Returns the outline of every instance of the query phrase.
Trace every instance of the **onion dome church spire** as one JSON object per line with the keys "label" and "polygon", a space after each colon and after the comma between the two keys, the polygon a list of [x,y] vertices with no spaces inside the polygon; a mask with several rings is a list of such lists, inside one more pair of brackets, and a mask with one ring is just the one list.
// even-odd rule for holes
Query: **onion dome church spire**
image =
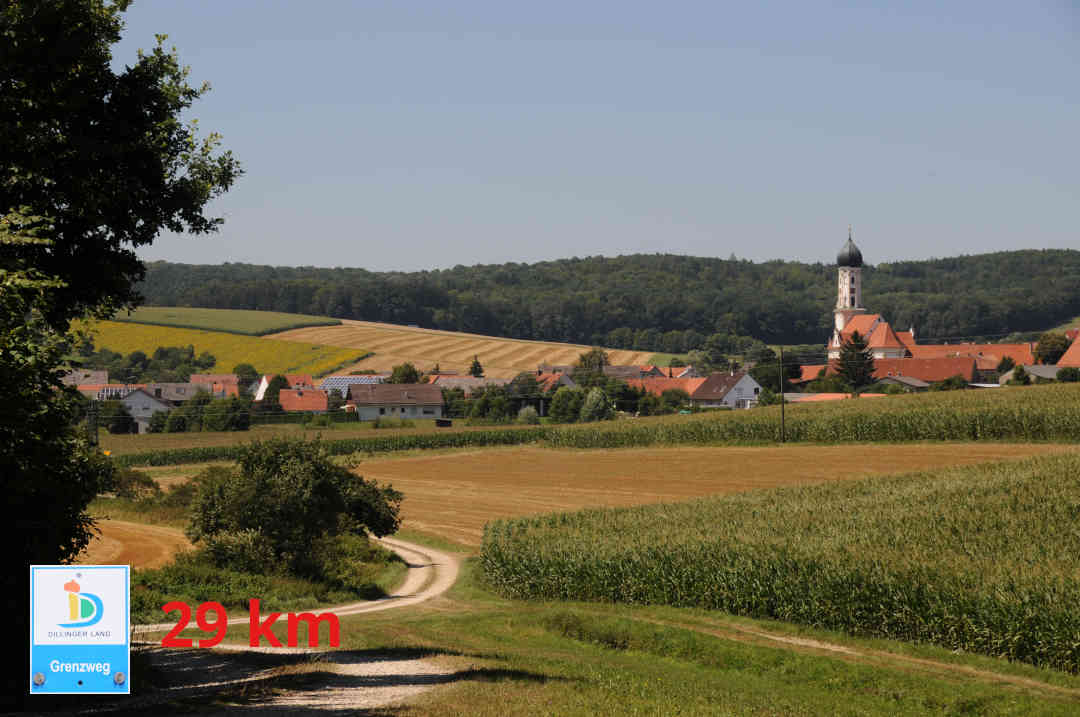
{"label": "onion dome church spire", "polygon": [[852,234],[852,228],[849,223],[849,234],[846,242],[841,249],[837,256],[837,263],[839,267],[844,267],[861,268],[863,264],[862,254],[853,241]]}

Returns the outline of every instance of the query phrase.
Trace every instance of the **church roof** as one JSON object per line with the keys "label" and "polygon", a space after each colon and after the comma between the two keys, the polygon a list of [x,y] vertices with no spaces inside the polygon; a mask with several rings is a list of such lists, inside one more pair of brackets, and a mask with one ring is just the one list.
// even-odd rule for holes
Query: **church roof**
{"label": "church roof", "polygon": [[887,322],[882,321],[877,324],[867,342],[868,348],[898,348],[903,349],[907,346],[900,340],[895,332]]}
{"label": "church roof", "polygon": [[1080,367],[1080,338],[1073,341],[1067,350],[1058,361],[1057,367]]}
{"label": "church roof", "polygon": [[837,264],[841,267],[863,267],[863,258],[861,252],[854,243],[852,238],[850,225],[849,227],[849,236],[846,242],[842,247],[837,256]]}

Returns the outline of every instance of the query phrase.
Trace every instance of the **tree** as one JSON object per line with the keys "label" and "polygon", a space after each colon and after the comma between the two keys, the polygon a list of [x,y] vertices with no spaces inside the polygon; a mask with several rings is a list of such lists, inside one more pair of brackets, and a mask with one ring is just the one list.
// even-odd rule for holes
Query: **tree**
{"label": "tree", "polygon": [[1031,377],[1021,364],[1014,369],[1012,378],[1007,381],[1007,385],[1014,386],[1026,386],[1032,383]]}
{"label": "tree", "polygon": [[1015,361],[1009,356],[1005,356],[999,363],[996,370],[999,375],[1007,372],[1015,367]]}
{"label": "tree", "polygon": [[575,367],[589,372],[602,373],[604,367],[610,365],[609,357],[606,351],[600,348],[592,348],[590,351],[580,354]]}
{"label": "tree", "polygon": [[850,337],[841,346],[837,369],[839,375],[856,390],[873,382],[874,362],[871,352],[867,347],[866,342],[858,331],[854,331]]}
{"label": "tree", "polygon": [[608,398],[603,390],[597,386],[588,390],[582,402],[579,417],[581,422],[590,422],[603,420],[607,420],[613,416],[613,412]]}
{"label": "tree", "polygon": [[474,358],[469,370],[469,375],[478,378],[482,378],[484,375],[484,371],[482,366],[478,359],[478,355],[474,355]]}
{"label": "tree", "polygon": [[321,539],[341,534],[365,535],[366,530],[380,537],[397,531],[402,494],[389,486],[383,486],[355,475],[346,467],[337,465],[320,443],[276,439],[252,443],[239,448],[238,469],[213,472],[200,481],[187,534],[195,542],[214,540],[224,535],[236,536],[252,532],[263,537],[276,562],[282,562],[295,574],[308,574],[317,558],[315,548]]}
{"label": "tree", "polygon": [[138,297],[135,287],[145,270],[133,249],[150,244],[162,230],[203,234],[215,231],[223,220],[203,215],[205,205],[230,187],[242,171],[230,152],[218,152],[219,136],[212,133],[200,140],[194,122],[185,124],[181,116],[210,88],[189,86],[186,69],[159,35],[157,45],[117,73],[113,71],[110,45],[119,41],[128,0],[9,0],[0,11],[0,65],[5,71],[0,86],[0,167],[4,167],[4,181],[0,183],[0,211],[23,206],[52,221],[53,247],[31,252],[34,267],[63,281],[46,312],[49,322],[60,329],[70,318],[87,313],[107,317],[118,307],[136,305]]}
{"label": "tree", "polygon": [[660,400],[661,410],[666,413],[673,413],[677,411],[682,410],[688,406],[690,397],[688,393],[681,389],[667,389],[661,393]]}
{"label": "tree", "polygon": [[414,384],[420,382],[420,373],[412,363],[407,362],[393,367],[391,375],[387,382],[395,384]]}
{"label": "tree", "polygon": [[1080,381],[1080,368],[1074,367],[1065,367],[1058,370],[1056,377],[1056,379],[1061,382],[1076,382]]}
{"label": "tree", "polygon": [[1040,337],[1035,352],[1035,358],[1039,363],[1050,365],[1056,364],[1061,357],[1067,350],[1069,346],[1069,340],[1064,334],[1052,332],[1045,332]]}
{"label": "tree", "polygon": [[549,414],[552,421],[558,423],[572,423],[578,420],[584,398],[584,391],[579,388],[574,388],[567,386],[561,386],[555,393],[552,399]]}
{"label": "tree", "polygon": [[279,374],[273,376],[268,383],[267,387],[263,394],[262,403],[265,410],[280,410],[280,390],[289,388],[288,380],[283,376]]}
{"label": "tree", "polygon": [[941,381],[931,383],[928,390],[933,391],[945,391],[967,389],[969,386],[968,382],[962,375],[956,375]]}
{"label": "tree", "polygon": [[137,425],[127,408],[123,403],[117,400],[102,401],[99,416],[100,420],[110,434],[128,434],[137,433]]}
{"label": "tree", "polygon": [[233,367],[232,371],[238,378],[240,390],[246,393],[250,391],[251,386],[260,379],[260,375],[253,365],[249,363],[240,363]]}

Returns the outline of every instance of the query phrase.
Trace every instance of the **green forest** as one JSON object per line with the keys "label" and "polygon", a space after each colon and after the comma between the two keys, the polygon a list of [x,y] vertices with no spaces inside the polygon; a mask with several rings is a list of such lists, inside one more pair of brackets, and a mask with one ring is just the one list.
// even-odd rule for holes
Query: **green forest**
{"label": "green forest", "polygon": [[[746,260],[653,254],[568,259],[530,264],[480,265],[419,272],[373,272],[356,268],[278,267],[243,264],[195,265],[150,262],[139,289],[149,305],[265,310],[405,324],[515,338],[547,340],[679,353],[699,347],[708,335],[719,332],[754,337],[773,344],[822,343],[831,332],[836,278],[835,265],[774,261],[757,264]],[[869,310],[883,314],[898,331],[914,326],[920,341],[1002,337],[1015,332],[1037,332],[1080,315],[1080,250],[1026,250],[930,260],[886,263],[864,267],[864,303]]]}

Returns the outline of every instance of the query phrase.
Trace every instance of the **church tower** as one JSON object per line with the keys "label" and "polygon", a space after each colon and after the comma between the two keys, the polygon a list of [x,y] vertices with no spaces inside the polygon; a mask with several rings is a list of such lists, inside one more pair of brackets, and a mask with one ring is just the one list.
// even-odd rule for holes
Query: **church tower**
{"label": "church tower", "polygon": [[835,319],[835,327],[837,334],[841,333],[853,316],[867,312],[862,306],[862,279],[861,274],[863,263],[861,252],[853,242],[851,225],[849,225],[849,235],[847,241],[841,249],[837,256],[838,272],[838,295],[834,313]]}

